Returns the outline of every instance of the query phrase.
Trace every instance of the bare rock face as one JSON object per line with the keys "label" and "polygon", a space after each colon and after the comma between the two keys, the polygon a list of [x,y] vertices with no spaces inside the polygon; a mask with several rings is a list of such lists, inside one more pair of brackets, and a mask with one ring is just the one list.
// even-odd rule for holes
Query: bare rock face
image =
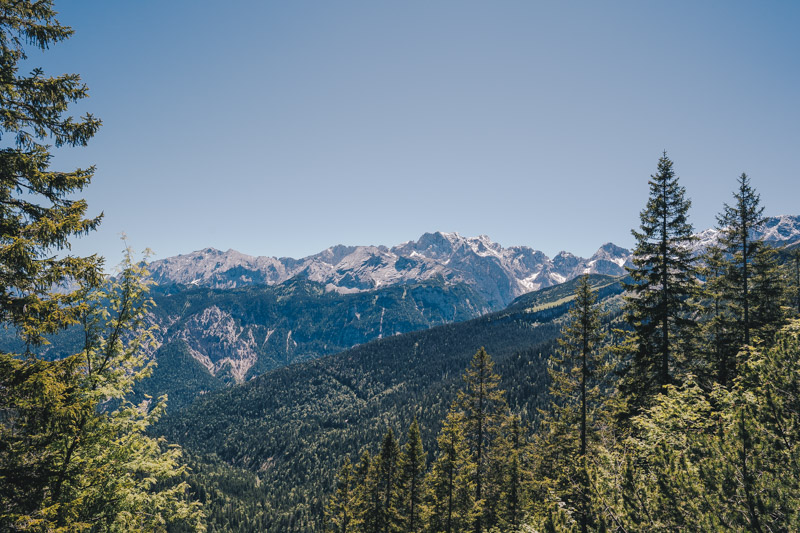
{"label": "bare rock face", "polygon": [[[195,288],[155,296],[156,304],[149,316],[149,325],[154,326],[157,345],[168,349],[153,352],[156,359],[166,354],[184,361],[182,353],[202,366],[202,372],[224,383],[239,383],[264,372],[297,361],[311,359],[336,352],[377,339],[477,317],[491,310],[485,300],[465,283],[446,283],[441,279],[428,282],[389,285],[372,291],[356,291],[344,294],[327,290],[318,282],[296,278],[280,284],[270,285],[262,284],[230,289]],[[161,373],[175,366],[176,360],[159,362]],[[184,373],[196,370],[184,369]]]}
{"label": "bare rock face", "polygon": [[246,374],[258,359],[253,331],[239,326],[229,312],[222,311],[218,306],[212,305],[200,313],[189,318],[181,329],[170,340],[177,338],[185,341],[191,355],[208,369],[212,375],[217,376],[227,373],[237,382],[243,381]]}

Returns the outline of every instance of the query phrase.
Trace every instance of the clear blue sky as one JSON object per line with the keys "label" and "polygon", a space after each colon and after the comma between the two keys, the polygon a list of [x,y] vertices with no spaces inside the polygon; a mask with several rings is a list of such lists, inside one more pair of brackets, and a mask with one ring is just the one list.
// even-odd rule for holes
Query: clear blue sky
{"label": "clear blue sky", "polygon": [[800,214],[800,2],[720,2],[342,1],[63,1],[55,2],[62,22],[76,29],[74,38],[30,59],[50,73],[80,72],[92,95],[75,111],[92,110],[105,124],[87,148],[59,152],[55,166],[97,164],[97,175],[86,195],[93,213],[106,212],[101,231],[76,243],[76,253],[100,252],[113,264],[120,258],[118,233],[126,231],[134,248],[151,247],[160,258],[209,246],[257,255],[305,256],[335,244],[395,244],[435,230],[488,235],[504,245],[525,244],[553,255],[563,248],[587,256],[608,240],[628,247],[660,153],[666,149],[694,204],[690,219],[698,230],[710,226],[741,172],[748,172],[769,214]]}

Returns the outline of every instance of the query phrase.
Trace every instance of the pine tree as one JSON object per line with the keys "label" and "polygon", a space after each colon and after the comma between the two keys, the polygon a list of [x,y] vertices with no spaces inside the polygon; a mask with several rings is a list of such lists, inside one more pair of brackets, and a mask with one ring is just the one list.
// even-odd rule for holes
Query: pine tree
{"label": "pine tree", "polygon": [[701,294],[707,311],[703,314],[701,352],[703,357],[696,359],[691,369],[700,379],[704,386],[710,388],[715,383],[726,385],[733,379],[732,371],[735,367],[736,345],[736,323],[727,301],[728,287],[726,259],[720,246],[713,245],[708,248],[703,257],[703,266],[700,271],[704,281]]}
{"label": "pine tree", "polygon": [[0,292],[0,321],[16,326],[24,340],[33,346],[43,343],[46,335],[53,334],[75,323],[82,306],[80,292],[53,290],[72,282],[89,287],[100,284],[102,259],[96,256],[78,257],[67,255],[57,259],[56,253],[70,248],[70,238],[95,230],[101,217],[85,218],[87,202],[73,197],[88,185],[94,174],[94,167],[67,172],[50,170],[51,153],[46,142],[53,142],[57,146],[84,146],[100,127],[100,121],[89,114],[78,121],[66,115],[69,105],[88,96],[88,90],[75,73],[50,78],[37,68],[26,76],[19,75],[20,63],[27,59],[24,44],[43,50],[70,37],[74,31],[58,23],[51,1],[2,1],[0,24],[0,125],[0,138],[4,138],[8,147],[0,149]]}
{"label": "pine tree", "polygon": [[438,452],[429,473],[425,478],[425,493],[423,509],[423,520],[426,525],[426,531],[433,533],[458,533],[467,531],[474,520],[474,464],[470,460],[469,450],[464,432],[464,418],[454,402],[437,439]]}
{"label": "pine tree", "polygon": [[380,506],[380,501],[378,496],[376,471],[370,454],[366,449],[362,454],[353,472],[352,517],[350,523],[353,532],[364,533],[376,533],[380,531],[377,522]]}
{"label": "pine tree", "polygon": [[738,363],[735,356],[743,346],[752,344],[757,340],[769,342],[783,324],[785,317],[784,306],[786,294],[786,282],[778,266],[776,250],[756,237],[756,232],[764,223],[763,208],[760,204],[760,197],[752,187],[746,173],[738,177],[738,190],[734,193],[735,205],[724,204],[723,212],[717,217],[720,234],[720,246],[724,254],[723,294],[728,313],[732,319],[733,338],[725,358],[730,367],[724,372],[728,378],[727,385],[737,374]]}
{"label": "pine tree", "polygon": [[508,410],[503,391],[499,389],[500,377],[493,372],[494,363],[482,347],[473,357],[464,376],[465,389],[459,393],[459,403],[464,415],[464,432],[474,466],[475,504],[478,508],[472,529],[478,533],[493,526],[497,510],[486,503],[493,500],[492,495],[500,489],[495,483],[490,483],[490,473],[499,459],[492,448],[503,436],[502,430],[506,424]]}
{"label": "pine tree", "polygon": [[346,457],[336,479],[336,489],[327,506],[325,512],[326,531],[333,533],[348,533],[353,530],[351,525],[353,510],[354,479],[353,468],[349,458],[350,457]]}
{"label": "pine tree", "polygon": [[796,316],[800,316],[800,248],[796,248],[790,252],[789,271],[788,276],[790,280],[792,305],[795,311]]}
{"label": "pine tree", "polygon": [[691,299],[697,292],[697,275],[691,248],[694,239],[692,226],[687,218],[691,203],[673,170],[673,162],[664,154],[659,160],[657,172],[649,181],[650,195],[646,207],[640,214],[640,231],[631,231],[637,242],[632,257],[634,268],[628,270],[633,282],[626,284],[625,309],[628,321],[633,327],[633,344],[635,348],[623,387],[634,408],[641,408],[653,394],[658,393],[664,385],[673,382],[682,359],[687,358],[688,344],[696,325],[692,317]]}
{"label": "pine tree", "polygon": [[723,212],[717,217],[718,227],[720,231],[720,243],[724,251],[729,257],[726,275],[730,288],[728,297],[733,301],[741,336],[740,342],[745,345],[750,345],[753,325],[751,316],[752,300],[752,263],[763,243],[755,238],[754,233],[764,222],[763,212],[764,207],[760,205],[760,197],[751,186],[749,177],[743,173],[738,179],[739,189],[734,193],[735,205],[724,204]]}
{"label": "pine tree", "polygon": [[513,416],[510,425],[509,446],[507,460],[505,466],[503,485],[501,496],[500,523],[501,530],[510,532],[519,530],[523,523],[525,511],[529,481],[528,462],[528,446],[522,428],[519,416]]}
{"label": "pine tree", "polygon": [[419,426],[415,417],[409,429],[407,441],[399,460],[399,473],[397,487],[397,497],[398,513],[400,525],[399,530],[404,532],[415,533],[422,530],[421,515],[422,485],[426,467],[426,458],[423,448]]}
{"label": "pine tree", "polygon": [[596,412],[601,407],[603,396],[603,386],[608,370],[604,357],[598,346],[604,337],[600,328],[600,312],[596,305],[596,296],[588,282],[588,276],[583,276],[575,289],[575,304],[570,310],[559,343],[560,348],[557,354],[551,357],[549,372],[551,379],[550,394],[553,401],[552,412],[542,424],[549,430],[548,452],[555,458],[551,467],[556,473],[555,491],[576,518],[581,531],[586,532],[595,522],[591,509],[591,496],[587,459],[590,452],[589,445],[597,431],[595,424]]}
{"label": "pine tree", "polygon": [[376,489],[379,505],[376,511],[376,520],[379,532],[386,533],[393,531],[398,517],[396,502],[396,486],[398,479],[398,463],[399,449],[393,432],[390,428],[386,434],[382,443],[380,452],[376,459],[377,484]]}
{"label": "pine tree", "polygon": [[784,309],[788,288],[777,258],[777,250],[763,242],[755,252],[752,265],[752,286],[751,290],[752,302],[751,318],[753,330],[761,339],[771,345],[775,335],[783,327],[786,316]]}

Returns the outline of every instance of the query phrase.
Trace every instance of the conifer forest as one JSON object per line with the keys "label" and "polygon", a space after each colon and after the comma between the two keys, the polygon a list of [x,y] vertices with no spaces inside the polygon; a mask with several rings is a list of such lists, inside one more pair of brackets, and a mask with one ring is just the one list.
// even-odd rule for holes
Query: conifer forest
{"label": "conifer forest", "polygon": [[[79,74],[50,75],[29,61],[72,37],[72,29],[60,23],[52,0],[0,0],[0,315],[4,326],[0,341],[0,532],[59,532],[492,533],[733,531],[766,533],[800,531],[800,240],[768,240],[763,237],[768,218],[758,190],[759,176],[731,175],[729,189],[720,191],[713,239],[701,240],[692,221],[692,201],[668,152],[656,152],[638,220],[630,220],[634,245],[622,274],[587,272],[503,301],[441,276],[386,288],[353,286],[339,294],[303,274],[281,283],[212,288],[155,281],[147,261],[123,243],[122,264],[112,273],[113,258],[72,254],[71,243],[101,226],[103,214],[91,217],[85,191],[96,176],[94,166],[64,170],[53,163],[55,149],[86,146],[101,129],[101,120],[88,112],[76,118],[71,110],[90,94]],[[244,370],[231,362],[243,349],[227,346],[226,327],[258,348]],[[178,331],[195,311],[205,317],[198,329],[209,332],[202,346]],[[209,346],[229,354],[221,362],[196,355]],[[406,258],[403,269],[419,268]],[[274,348],[272,359],[257,358]]]}

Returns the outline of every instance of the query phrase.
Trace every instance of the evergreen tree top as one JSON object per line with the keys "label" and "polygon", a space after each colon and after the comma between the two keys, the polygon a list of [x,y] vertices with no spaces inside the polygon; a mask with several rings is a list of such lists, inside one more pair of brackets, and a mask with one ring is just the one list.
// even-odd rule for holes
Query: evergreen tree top
{"label": "evergreen tree top", "polygon": [[84,146],[102,124],[89,113],[78,120],[68,114],[69,105],[88,97],[88,90],[76,73],[49,77],[38,67],[25,76],[19,72],[20,62],[26,59],[26,45],[44,50],[70,36],[73,31],[57,22],[51,0],[33,2],[1,0],[0,7],[0,137],[7,147],[0,149],[0,305],[0,321],[9,322],[18,327],[27,343],[33,345],[45,342],[45,337],[75,322],[79,306],[80,294],[52,290],[73,283],[89,287],[97,286],[100,281],[102,259],[95,256],[83,258],[68,255],[59,259],[52,255],[70,248],[70,239],[96,229],[102,217],[86,218],[87,202],[72,197],[89,184],[94,173],[94,167],[69,171],[49,170],[51,159],[48,143],[58,146]]}

